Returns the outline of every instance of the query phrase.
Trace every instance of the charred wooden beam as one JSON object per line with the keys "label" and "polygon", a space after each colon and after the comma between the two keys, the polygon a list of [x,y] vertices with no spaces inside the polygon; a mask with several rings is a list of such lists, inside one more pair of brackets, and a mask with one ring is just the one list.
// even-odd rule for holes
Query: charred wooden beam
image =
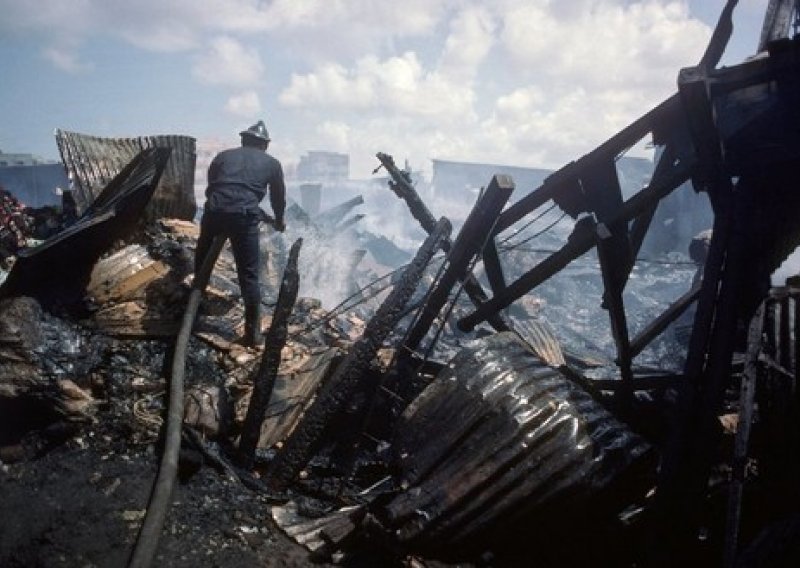
{"label": "charred wooden beam", "polygon": [[470,264],[483,249],[500,212],[507,202],[515,188],[510,176],[495,175],[484,193],[474,206],[448,254],[446,261],[448,266],[441,278],[432,291],[415,324],[409,333],[404,346],[411,351],[415,350],[428,331],[446,301],[456,281],[464,279]]}
{"label": "charred wooden beam", "polygon": [[297,239],[291,247],[270,326],[265,336],[264,353],[254,381],[254,386],[245,419],[239,446],[239,458],[244,467],[252,467],[255,457],[255,452],[261,432],[261,428],[274,386],[281,359],[281,352],[286,343],[288,332],[288,319],[294,307],[299,287],[298,258],[303,239]]}
{"label": "charred wooden beam", "polygon": [[[664,450],[656,501],[656,522],[660,535],[659,552],[669,550],[689,555],[698,521],[699,506],[707,485],[712,447],[717,429],[715,418],[728,382],[737,321],[747,321],[760,301],[758,276],[764,263],[755,263],[755,256],[766,254],[751,247],[754,236],[749,233],[755,229],[766,235],[770,232],[754,218],[759,207],[759,193],[767,192],[768,181],[762,179],[765,165],[774,160],[796,160],[796,140],[787,145],[788,151],[773,143],[776,125],[759,113],[742,113],[743,108],[755,101],[751,96],[754,92],[770,93],[771,89],[749,89],[764,80],[778,86],[778,100],[786,101],[787,106],[766,106],[784,128],[797,122],[796,103],[797,91],[791,80],[784,89],[778,79],[796,72],[796,59],[792,58],[750,62],[732,69],[715,71],[700,67],[682,71],[678,83],[701,167],[694,172],[694,182],[707,188],[715,214],[714,229],[685,367],[686,381],[679,390],[676,419]],[[743,175],[734,191],[730,175]],[[795,41],[786,51],[796,55],[797,45]]]}
{"label": "charred wooden beam", "polygon": [[726,4],[721,13],[710,40],[698,66],[705,69],[713,69],[719,62],[729,41],[733,31],[733,24],[732,17],[733,11],[739,0],[727,0]]}
{"label": "charred wooden beam", "polygon": [[695,286],[676,300],[659,316],[649,324],[631,341],[630,345],[631,355],[635,357],[673,322],[682,315],[691,304],[697,300],[700,294],[701,286],[701,282],[698,282]]}
{"label": "charred wooden beam", "polygon": [[[396,166],[393,159],[390,155],[380,152],[375,155],[392,178],[389,184],[390,189],[407,204],[412,215],[420,224],[420,225],[426,233],[431,234],[437,222],[433,215],[419,196],[412,184],[409,174],[401,170]],[[449,242],[445,247],[449,248]]]}
{"label": "charred wooden beam", "polygon": [[618,392],[621,396],[623,404],[627,405],[631,402],[630,398],[633,392],[632,356],[626,317],[622,295],[624,282],[627,278],[627,270],[630,265],[629,260],[618,256],[620,250],[630,252],[628,247],[620,248],[619,243],[614,244],[614,233],[609,233],[605,226],[600,224],[598,234],[598,255],[604,287],[604,307],[608,309],[612,335],[615,343],[617,354],[617,363],[619,367],[622,380],[622,388]]}
{"label": "charred wooden beam", "polygon": [[582,192],[580,182],[587,166],[605,160],[610,161],[621,155],[650,132],[665,130],[667,125],[674,126],[681,116],[681,106],[679,96],[675,94],[586,155],[575,162],[571,162],[548,177],[541,186],[506,209],[501,215],[495,230],[497,234],[509,228],[528,214],[553,198],[564,211],[574,217],[582,211],[587,211],[583,198],[576,197]]}
{"label": "charred wooden beam", "polygon": [[747,341],[747,351],[743,375],[740,388],[739,415],[734,445],[734,452],[732,462],[732,476],[729,492],[726,523],[723,566],[728,567],[735,566],[738,544],[742,501],[747,462],[749,439],[754,413],[755,393],[758,371],[758,361],[762,348],[762,334],[764,323],[765,310],[763,302],[754,315],[749,326]]}
{"label": "charred wooden beam", "polygon": [[603,307],[608,310],[612,334],[616,346],[617,358],[624,387],[619,392],[624,400],[632,395],[632,357],[630,350],[627,322],[622,295],[630,271],[633,265],[627,220],[612,220],[614,214],[623,204],[621,189],[614,160],[607,160],[589,165],[581,177],[582,185],[589,207],[599,222],[596,230],[598,256],[604,286]]}
{"label": "charred wooden beam", "polygon": [[796,4],[796,0],[770,0],[766,10],[765,14],[758,46],[758,51],[764,51],[769,43],[778,39],[788,37],[792,23],[792,17]]}
{"label": "charred wooden beam", "polygon": [[499,256],[495,240],[489,239],[483,251],[483,260],[488,280],[494,295],[500,294],[505,290],[506,284],[502,266]]}
{"label": "charred wooden beam", "polygon": [[313,404],[287,440],[270,467],[267,482],[273,489],[282,489],[289,485],[308,461],[332,417],[339,412],[361,381],[365,380],[365,373],[379,348],[397,324],[427,265],[449,234],[452,226],[446,218],[442,218],[402,274],[400,280],[366,326],[361,338],[356,342],[321,390]]}
{"label": "charred wooden beam", "polygon": [[[658,204],[654,204],[633,220],[630,231],[631,262],[634,262],[640,251],[644,240],[648,232],[656,211]],[[627,273],[630,274],[630,268]]]}
{"label": "charred wooden beam", "polygon": [[654,511],[655,515],[656,546],[652,553],[656,559],[666,552],[676,550],[689,539],[693,537],[693,523],[686,518],[689,500],[698,494],[693,488],[692,497],[687,497],[685,492],[688,481],[687,464],[689,460],[689,439],[695,434],[692,416],[698,395],[696,391],[702,379],[714,318],[717,311],[717,295],[722,276],[728,245],[731,220],[730,206],[731,183],[720,183],[710,195],[715,211],[713,231],[703,275],[684,371],[685,379],[679,386],[675,417],[663,450]]}
{"label": "charred wooden beam", "polygon": [[[407,173],[400,170],[395,164],[392,156],[380,152],[375,155],[392,178],[389,184],[390,189],[407,204],[412,215],[420,224],[429,235],[436,223],[432,214],[416,192]],[[464,278],[464,288],[472,302],[477,306],[483,304],[488,298],[482,287],[473,274],[469,273]],[[507,331],[509,327],[499,314],[492,314],[487,320],[496,331]],[[442,244],[442,249],[447,253],[452,245],[448,237]]]}
{"label": "charred wooden beam", "polygon": [[[459,320],[458,325],[463,330],[469,331],[492,314],[500,311],[562,269],[575,259],[589,251],[596,243],[595,227],[591,218],[585,217],[577,223],[567,243],[560,249],[543,260],[515,281],[507,285],[504,293],[493,297],[471,314]],[[648,187],[626,200],[609,218],[611,223],[626,222],[640,214],[672,191],[689,178],[692,172],[694,164],[693,156],[687,155],[671,163],[668,171],[658,179],[653,179]],[[503,213],[498,223],[502,221]]]}

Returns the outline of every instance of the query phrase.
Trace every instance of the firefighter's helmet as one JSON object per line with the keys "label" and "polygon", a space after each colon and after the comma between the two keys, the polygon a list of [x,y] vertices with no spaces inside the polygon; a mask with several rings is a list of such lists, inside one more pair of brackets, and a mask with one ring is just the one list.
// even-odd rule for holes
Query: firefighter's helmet
{"label": "firefighter's helmet", "polygon": [[263,121],[259,120],[258,122],[247,129],[240,132],[240,136],[245,137],[251,137],[265,142],[269,142],[271,140],[269,134],[265,125]]}

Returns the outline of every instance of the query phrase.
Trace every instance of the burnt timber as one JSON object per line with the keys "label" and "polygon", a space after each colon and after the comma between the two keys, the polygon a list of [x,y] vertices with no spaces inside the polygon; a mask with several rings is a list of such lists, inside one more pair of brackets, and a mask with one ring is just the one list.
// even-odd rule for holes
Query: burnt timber
{"label": "burnt timber", "polygon": [[[383,390],[393,370],[407,383],[420,379],[422,367],[410,373],[400,358],[417,352],[434,325],[450,317],[461,283],[476,306],[459,320],[462,330],[474,330],[586,252],[596,248],[616,355],[617,379],[593,382],[579,373],[546,330],[532,325],[480,337],[445,364],[434,362],[426,372],[427,386],[407,400],[392,392],[405,406],[391,432],[392,490],[383,494],[366,489],[346,497],[360,504],[313,523],[327,528],[321,538],[330,547],[346,548],[349,534],[359,528],[378,532],[404,553],[479,553],[512,537],[547,544],[548,529],[579,526],[580,536],[567,542],[582,546],[601,501],[650,487],[627,483],[638,465],[653,473],[657,468],[647,458],[657,451],[661,461],[655,502],[648,511],[652,565],[693,563],[714,450],[720,446],[718,416],[726,390],[735,390],[733,359],[744,352],[724,537],[724,563],[734,566],[739,559],[752,422],[756,414],[776,445],[758,465],[771,472],[781,489],[772,500],[797,501],[797,333],[793,329],[800,314],[796,282],[769,291],[769,276],[800,240],[800,198],[792,194],[799,159],[798,40],[777,40],[788,3],[770,3],[778,15],[769,20],[765,54],[732,68],[715,69],[727,39],[734,2],[729,2],[700,65],[680,72],[678,93],[587,155],[559,170],[539,187],[503,211],[515,185],[505,175],[493,178],[453,243],[446,218],[437,223],[388,155],[377,155],[392,177],[394,189],[431,236],[356,341],[341,344],[348,352],[324,379],[320,391],[266,470],[271,488],[294,488],[324,434],[353,394]],[[713,235],[702,278],[632,339],[623,294],[659,201],[687,180],[710,198],[715,214]],[[576,221],[566,245],[510,283],[504,271],[500,235],[551,202]],[[635,358],[665,327],[696,301],[697,307],[684,373],[657,375],[636,370]],[[659,150],[655,171],[647,187],[625,200],[614,163],[625,150],[649,135]],[[676,389],[671,429],[654,444],[635,428],[643,413],[635,395],[668,387]],[[251,397],[260,415],[281,362],[279,344],[286,340],[285,314],[276,313],[257,380],[265,383]],[[378,351],[410,312],[417,311],[386,372],[374,364]],[[405,309],[437,248],[447,255],[423,302]],[[86,209],[89,225],[110,220],[116,198],[101,193]],[[148,193],[156,186],[164,164],[158,159],[142,185]],[[343,204],[324,224],[335,231],[354,202]],[[482,260],[492,297],[488,297],[471,271]],[[181,330],[176,350],[185,352],[192,322]],[[260,433],[254,430],[245,446],[249,463]],[[202,292],[195,288],[189,298],[191,320]],[[287,275],[295,287],[296,250]],[[131,211],[138,212],[148,199],[136,199]],[[177,427],[168,434],[176,451]],[[142,155],[161,156],[153,148]]]}
{"label": "burnt timber", "polygon": [[[795,190],[800,157],[800,38],[771,40],[757,57],[733,67],[716,68],[732,29],[731,14],[736,2],[727,3],[705,55],[697,66],[680,71],[677,93],[586,155],[555,172],[538,187],[498,214],[489,241],[474,251],[475,261],[482,259],[492,295],[457,322],[466,332],[496,315],[593,248],[597,249],[605,290],[604,300],[617,350],[618,385],[604,384],[616,392],[620,414],[626,417],[635,391],[652,389],[653,381],[645,376],[640,384],[632,368],[635,356],[692,303],[698,303],[685,368],[677,383],[677,414],[663,449],[655,512],[659,524],[656,551],[688,551],[698,529],[700,501],[708,482],[712,446],[718,434],[717,415],[731,378],[731,362],[738,345],[736,330],[747,327],[769,290],[769,276],[800,242],[800,198]],[[659,201],[688,180],[698,192],[707,192],[714,211],[713,235],[701,282],[685,293],[634,339],[630,339],[622,293]],[[551,202],[577,221],[568,242],[513,281],[507,283],[496,255],[501,234]],[[660,150],[654,173],[646,188],[623,200],[614,162],[630,148],[648,136]],[[784,36],[790,2],[772,3],[765,26],[766,39]],[[458,278],[468,277],[464,263]]]}

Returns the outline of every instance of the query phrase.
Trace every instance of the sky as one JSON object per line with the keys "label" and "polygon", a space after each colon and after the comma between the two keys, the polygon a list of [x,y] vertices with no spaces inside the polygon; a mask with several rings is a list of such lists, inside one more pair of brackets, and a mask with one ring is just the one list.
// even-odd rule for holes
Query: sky
{"label": "sky", "polygon": [[[352,178],[369,178],[378,150],[427,173],[434,158],[554,169],[584,154],[674,92],[679,69],[698,63],[725,1],[715,0],[212,0],[0,0],[0,150],[9,153],[32,153],[51,160],[59,157],[53,134],[56,128],[100,136],[179,134],[197,137],[199,149],[239,145],[238,131],[263,118],[273,139],[270,150],[290,171],[301,155],[313,149],[350,153]],[[722,63],[737,64],[756,51],[767,0],[740,0],[735,12],[733,37]]]}

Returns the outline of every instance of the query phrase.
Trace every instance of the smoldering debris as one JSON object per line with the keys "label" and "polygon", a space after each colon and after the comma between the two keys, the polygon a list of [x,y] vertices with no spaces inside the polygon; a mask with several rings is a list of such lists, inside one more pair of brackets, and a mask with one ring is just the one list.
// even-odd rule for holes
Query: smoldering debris
{"label": "smoldering debris", "polygon": [[[91,449],[80,433],[103,424],[116,451],[151,464],[175,404],[184,405],[178,476],[188,484],[213,469],[234,488],[226,497],[259,506],[260,519],[237,517],[237,539],[263,546],[252,532],[278,525],[323,561],[421,562],[425,559],[516,566],[521,558],[544,565],[646,565],[663,562],[665,550],[684,561],[757,556],[777,522],[800,511],[796,497],[796,423],[796,344],[797,282],[769,292],[763,277],[798,243],[797,199],[786,190],[797,171],[798,139],[773,124],[796,124],[798,39],[775,43],[765,56],[732,69],[714,69],[727,30],[728,9],[701,65],[682,72],[678,93],[576,162],[572,162],[514,201],[513,179],[492,177],[454,238],[448,218],[435,216],[388,154],[376,154],[395,192],[428,237],[405,264],[381,276],[359,268],[367,248],[356,236],[358,197],[320,214],[291,207],[285,236],[262,227],[264,316],[265,349],[242,347],[243,316],[231,251],[223,246],[207,284],[191,271],[198,229],[191,221],[142,215],[166,162],[161,148],[138,153],[72,225],[28,252],[21,248],[0,300],[0,400],[3,461],[23,466],[74,440]],[[660,200],[689,179],[715,203],[715,226],[678,257],[647,264],[638,258]],[[623,196],[614,160],[648,134],[659,148],[659,161],[642,191]],[[125,510],[128,524],[168,515],[154,502]],[[186,397],[166,397],[176,380],[175,366],[182,368]],[[545,234],[548,248],[523,247]],[[102,494],[113,497],[122,483],[110,482]],[[198,314],[183,307],[200,295]],[[557,208],[558,219],[534,225]],[[673,301],[657,297],[668,288]]]}
{"label": "smoldering debris", "polygon": [[[198,232],[193,222],[164,218],[153,222],[104,225],[112,216],[101,208],[79,219],[74,226],[40,245],[39,251],[58,251],[69,256],[69,266],[62,262],[58,278],[42,272],[49,259],[19,264],[21,275],[12,275],[2,303],[2,403],[5,417],[16,420],[16,427],[4,429],[2,459],[22,464],[80,432],[80,425],[108,421],[131,449],[154,445],[163,425],[172,344],[190,288],[193,254]],[[417,272],[405,279],[407,303],[385,307],[395,314],[376,341],[369,317],[384,296],[362,282],[352,281],[360,293],[352,302],[327,311],[314,299],[299,298],[289,319],[287,341],[280,354],[279,369],[258,438],[255,469],[275,467],[277,459],[305,418],[314,399],[325,400],[321,387],[335,381],[336,370],[346,369],[346,358],[364,338],[371,340],[371,355],[365,356],[344,399],[323,419],[319,436],[308,445],[298,478],[286,477],[292,495],[302,501],[307,491],[332,505],[378,483],[379,492],[398,491],[403,481],[392,478],[391,437],[408,402],[433,379],[432,368],[443,364],[431,360],[417,378],[403,378],[408,362],[400,364],[395,350],[434,281],[443,259],[418,263]],[[217,261],[187,350],[185,426],[197,431],[220,452],[219,463],[236,464],[236,442],[244,424],[261,353],[236,343],[244,322],[231,252],[225,247]],[[264,228],[264,299],[277,298],[281,278],[276,259],[286,256],[281,241]],[[146,200],[110,199],[115,217],[133,219]],[[321,227],[309,219],[304,227],[313,238],[340,246],[342,241],[327,237],[342,223],[330,223]],[[444,353],[456,353],[471,338],[453,328],[442,342]],[[63,284],[72,278],[81,283],[81,295],[64,293]],[[359,521],[342,526],[342,540],[362,531]],[[82,245],[84,227],[95,228],[93,248]],[[132,178],[146,181],[143,191],[151,190],[158,173]],[[36,282],[31,296],[22,295],[23,282]],[[440,245],[432,240],[427,255],[432,257]],[[371,438],[363,438],[361,423],[369,427]],[[388,279],[384,285],[393,288],[400,281]],[[268,329],[272,319],[268,314],[262,323]],[[122,196],[131,194],[122,183]],[[373,498],[364,492],[365,505]],[[299,508],[309,513],[308,502]]]}

